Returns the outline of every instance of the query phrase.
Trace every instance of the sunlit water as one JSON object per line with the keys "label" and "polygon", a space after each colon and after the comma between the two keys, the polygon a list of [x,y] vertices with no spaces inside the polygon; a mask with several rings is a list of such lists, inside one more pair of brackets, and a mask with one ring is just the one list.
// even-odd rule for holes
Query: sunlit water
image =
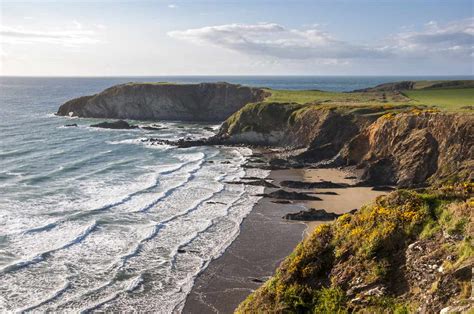
{"label": "sunlit water", "polygon": [[[109,130],[90,128],[95,119],[72,119],[53,116],[59,105],[74,97],[98,92],[111,85],[132,81],[176,81],[181,82],[224,81],[276,88],[350,90],[394,80],[394,78],[200,77],[176,77],[168,78],[0,78],[0,311],[64,311],[105,310],[170,312],[179,311],[196,275],[214,258],[220,255],[239,233],[239,225],[251,209],[262,188],[225,183],[247,176],[266,176],[265,171],[240,167],[251,151],[245,148],[205,147],[182,149],[140,141],[150,137],[172,139],[209,136],[213,133],[204,129],[207,125],[159,121],[164,129],[156,131],[132,130]],[[76,122],[79,127],[63,127]],[[148,122],[131,121],[137,125]]]}

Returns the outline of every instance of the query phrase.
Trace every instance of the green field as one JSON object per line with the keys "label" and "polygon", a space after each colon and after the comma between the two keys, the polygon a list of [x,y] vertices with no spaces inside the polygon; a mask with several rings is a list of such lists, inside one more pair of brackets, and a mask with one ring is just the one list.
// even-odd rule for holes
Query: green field
{"label": "green field", "polygon": [[356,92],[352,93],[334,92],[330,92],[314,90],[267,90],[271,95],[266,98],[263,102],[291,103],[308,104],[306,103],[317,104],[352,105],[369,104],[404,103],[405,104],[411,102],[408,98],[399,93],[389,92]]}
{"label": "green field", "polygon": [[469,110],[469,106],[474,106],[474,88],[466,88],[462,89],[439,89],[417,90],[413,90],[405,91],[402,93],[413,100],[414,100],[415,104],[424,105],[435,106],[445,110],[455,111],[464,110]]}

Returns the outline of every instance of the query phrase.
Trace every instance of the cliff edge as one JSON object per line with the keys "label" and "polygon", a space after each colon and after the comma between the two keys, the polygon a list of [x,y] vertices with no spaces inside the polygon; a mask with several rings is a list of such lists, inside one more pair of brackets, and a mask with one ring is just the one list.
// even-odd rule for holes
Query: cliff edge
{"label": "cliff edge", "polygon": [[226,83],[177,84],[163,83],[127,83],[109,88],[95,95],[80,97],[69,101],[60,106],[57,115],[66,116],[98,118],[130,119],[137,120],[170,120],[193,121],[223,121],[246,104],[262,100],[265,96],[265,91],[261,89]]}

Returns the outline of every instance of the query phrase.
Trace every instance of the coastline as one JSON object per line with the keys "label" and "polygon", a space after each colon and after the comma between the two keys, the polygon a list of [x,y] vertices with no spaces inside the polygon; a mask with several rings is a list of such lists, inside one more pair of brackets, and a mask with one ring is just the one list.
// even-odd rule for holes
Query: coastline
{"label": "coastline", "polygon": [[[367,187],[352,187],[341,189],[337,189],[337,195],[321,195],[322,201],[294,201],[290,204],[273,203],[271,198],[263,197],[257,201],[252,210],[240,225],[240,232],[237,237],[221,256],[211,262],[196,278],[193,286],[185,301],[182,313],[232,313],[243,300],[252,292],[264,283],[274,272],[279,265],[294,249],[316,226],[327,221],[294,221],[283,219],[284,215],[311,208],[323,208],[330,212],[341,214],[357,208],[385,192],[373,191]],[[337,169],[305,169],[272,170],[266,179],[278,185],[284,180],[290,180],[312,182],[322,180],[345,183],[355,183],[354,179],[347,179],[348,173]],[[317,189],[319,192],[336,191],[335,189]],[[314,192],[315,189],[307,190],[286,189],[305,192]],[[265,187],[265,194],[277,189]]]}

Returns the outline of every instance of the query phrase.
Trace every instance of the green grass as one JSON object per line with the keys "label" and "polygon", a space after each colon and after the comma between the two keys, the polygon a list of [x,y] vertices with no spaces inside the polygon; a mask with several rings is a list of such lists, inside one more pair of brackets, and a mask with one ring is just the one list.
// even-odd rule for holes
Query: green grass
{"label": "green grass", "polygon": [[387,93],[381,92],[350,93],[332,92],[313,90],[267,90],[271,95],[265,99],[264,102],[280,103],[295,103],[304,104],[308,103],[317,104],[340,104],[349,105],[353,104],[355,105],[366,104],[403,103],[409,103],[411,100],[400,94],[388,92]]}
{"label": "green grass", "polygon": [[463,89],[443,89],[421,90],[412,90],[403,92],[406,96],[414,100],[415,104],[435,106],[445,110],[453,111],[470,110],[462,107],[474,106],[474,88],[465,88]]}

